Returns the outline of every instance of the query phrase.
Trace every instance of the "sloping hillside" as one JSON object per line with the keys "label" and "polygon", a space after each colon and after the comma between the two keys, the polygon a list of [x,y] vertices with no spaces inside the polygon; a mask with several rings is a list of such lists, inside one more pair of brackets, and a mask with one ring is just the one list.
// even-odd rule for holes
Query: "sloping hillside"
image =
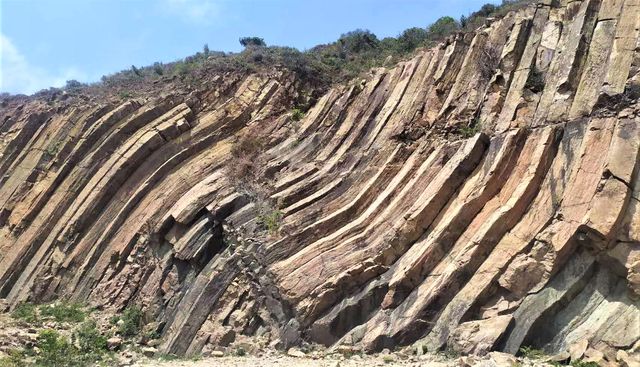
{"label": "sloping hillside", "polygon": [[170,90],[118,104],[102,99],[58,105],[38,99],[6,103],[0,112],[0,294],[12,307],[27,300],[37,302],[68,298],[115,310],[137,303],[149,319],[158,321],[165,353],[193,354],[233,340],[236,335],[265,335],[286,348],[303,340],[330,345],[353,345],[372,352],[417,342],[430,350],[446,349],[482,354],[492,349],[515,353],[524,345],[558,353],[583,340],[615,359],[616,349],[629,349],[640,340],[640,71],[640,0],[544,0],[539,4],[492,21],[474,33],[460,34],[393,67],[373,69],[367,77],[331,88],[303,115],[289,113],[296,94],[296,75],[284,71],[216,74],[199,90]]}

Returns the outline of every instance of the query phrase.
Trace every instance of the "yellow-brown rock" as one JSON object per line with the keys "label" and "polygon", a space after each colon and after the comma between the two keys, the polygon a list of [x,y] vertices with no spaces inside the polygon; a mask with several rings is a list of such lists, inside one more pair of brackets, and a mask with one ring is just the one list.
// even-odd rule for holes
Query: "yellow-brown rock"
{"label": "yellow-brown rock", "polygon": [[[457,34],[433,49],[423,50],[393,67],[374,69],[363,79],[330,88],[297,123],[289,117],[297,81],[286,72],[218,75],[210,89],[149,96],[125,102],[87,100],[52,106],[36,98],[5,103],[0,111],[0,295],[12,308],[21,302],[68,298],[116,310],[137,303],[162,326],[161,353],[192,354],[230,343],[239,335],[256,336],[287,349],[305,340],[356,350],[377,351],[417,342],[431,350],[452,348],[464,353],[515,352],[527,345],[553,354],[564,352],[581,342],[594,362],[610,358],[599,349],[622,350],[620,360],[634,361],[640,330],[640,6],[638,0],[548,0],[516,13],[511,13],[471,34]],[[473,136],[456,132],[471,122],[481,124]]]}

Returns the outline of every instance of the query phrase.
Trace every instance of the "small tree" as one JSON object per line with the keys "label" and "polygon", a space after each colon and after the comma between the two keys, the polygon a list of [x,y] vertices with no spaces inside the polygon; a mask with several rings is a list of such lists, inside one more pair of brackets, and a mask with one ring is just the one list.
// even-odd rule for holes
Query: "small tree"
{"label": "small tree", "polygon": [[398,47],[401,52],[409,52],[424,44],[427,39],[429,34],[426,29],[421,28],[417,27],[413,27],[405,30],[398,38]]}
{"label": "small tree", "polygon": [[253,46],[262,47],[266,46],[266,44],[263,38],[261,38],[253,36],[254,37],[241,37],[239,40],[240,44],[244,47],[248,47]]}
{"label": "small tree", "polygon": [[440,18],[434,23],[428,27],[429,37],[430,39],[435,41],[440,40],[446,37],[455,31],[459,29],[459,25],[456,20],[449,16],[445,16]]}
{"label": "small tree", "polygon": [[209,50],[208,44],[204,44],[203,49],[203,51],[204,57],[208,57],[210,53],[210,48]]}
{"label": "small tree", "polygon": [[487,17],[494,13],[498,8],[497,6],[493,4],[487,3],[481,7],[479,11],[475,13],[480,16]]}
{"label": "small tree", "polygon": [[379,46],[379,41],[376,35],[368,30],[357,29],[355,30],[344,34],[339,38],[338,43],[344,52],[348,54],[359,53],[370,50],[375,48]]}
{"label": "small tree", "polygon": [[464,15],[461,15],[459,22],[461,28],[465,28],[468,23],[468,17]]}
{"label": "small tree", "polygon": [[82,83],[76,80],[69,80],[67,81],[66,82],[65,89],[69,90],[78,89],[82,88],[85,84]]}
{"label": "small tree", "polygon": [[158,62],[155,62],[153,66],[153,69],[155,73],[159,75],[163,75],[164,71],[164,69],[162,63]]}
{"label": "small tree", "polygon": [[135,75],[140,76],[141,76],[141,73],[139,69],[134,65],[132,65],[131,68],[131,70]]}

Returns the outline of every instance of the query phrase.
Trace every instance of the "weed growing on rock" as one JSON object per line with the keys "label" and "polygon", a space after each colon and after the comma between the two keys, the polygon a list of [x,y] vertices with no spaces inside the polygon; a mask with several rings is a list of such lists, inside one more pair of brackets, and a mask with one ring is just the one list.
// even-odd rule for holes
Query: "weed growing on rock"
{"label": "weed growing on rock", "polygon": [[305,115],[303,111],[298,108],[294,108],[291,113],[291,117],[293,121],[300,121],[304,116]]}
{"label": "weed growing on rock", "polygon": [[51,144],[47,147],[46,152],[50,157],[55,157],[60,150],[61,148],[62,143],[61,141],[57,141],[57,142]]}
{"label": "weed growing on rock", "polygon": [[476,118],[467,125],[465,126],[460,127],[459,131],[463,138],[470,138],[474,136],[479,132],[481,131],[481,125],[477,118]]}
{"label": "weed growing on rock", "polygon": [[262,214],[257,218],[261,224],[269,233],[269,234],[274,235],[278,233],[282,219],[282,212],[278,210],[272,210]]}

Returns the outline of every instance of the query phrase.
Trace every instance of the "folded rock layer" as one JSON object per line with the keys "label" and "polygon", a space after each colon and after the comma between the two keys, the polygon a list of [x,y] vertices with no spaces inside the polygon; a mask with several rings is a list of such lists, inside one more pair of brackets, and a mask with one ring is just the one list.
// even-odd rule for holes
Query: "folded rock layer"
{"label": "folded rock layer", "polygon": [[494,349],[515,353],[523,346],[541,347],[552,354],[583,340],[602,350],[631,349],[640,338],[640,0],[546,0],[525,10],[511,13],[471,34],[454,35],[436,48],[421,51],[392,68],[373,69],[365,78],[332,88],[297,122],[287,114],[297,83],[288,72],[219,75],[206,91],[196,93],[176,92],[119,103],[90,101],[55,107],[39,99],[3,106],[0,114],[0,296],[13,306],[25,301],[43,302],[58,298],[68,298],[116,310],[138,303],[158,326],[166,353],[191,354],[233,341],[237,334],[265,336],[285,347],[306,340],[334,346],[347,344],[370,351],[417,343],[431,350],[450,348],[479,355]]}

